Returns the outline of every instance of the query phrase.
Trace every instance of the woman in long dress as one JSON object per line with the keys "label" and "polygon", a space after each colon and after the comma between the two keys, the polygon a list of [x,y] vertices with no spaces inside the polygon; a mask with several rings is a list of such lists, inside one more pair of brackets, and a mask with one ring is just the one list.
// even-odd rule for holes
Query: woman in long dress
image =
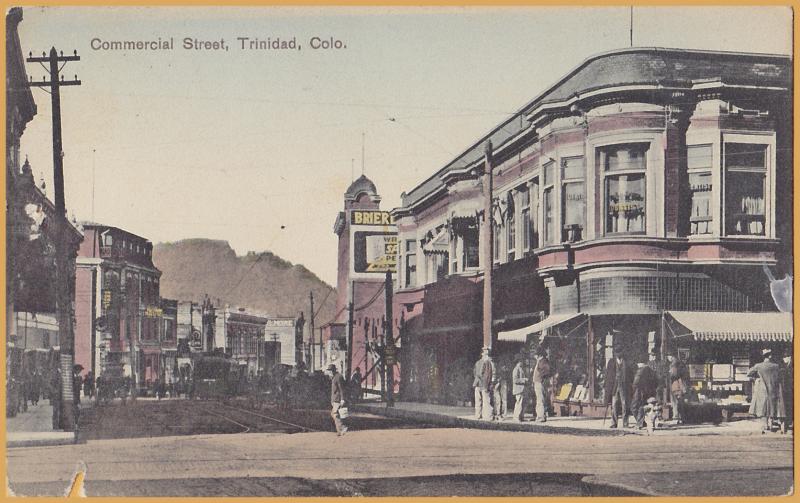
{"label": "woman in long dress", "polygon": [[760,377],[757,377],[753,383],[752,399],[750,404],[749,413],[756,417],[765,417],[767,415],[767,391],[763,381]]}

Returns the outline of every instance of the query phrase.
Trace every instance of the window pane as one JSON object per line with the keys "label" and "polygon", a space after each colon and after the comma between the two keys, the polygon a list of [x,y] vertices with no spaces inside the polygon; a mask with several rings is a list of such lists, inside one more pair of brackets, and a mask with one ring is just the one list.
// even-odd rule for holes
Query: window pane
{"label": "window pane", "polygon": [[710,168],[712,163],[712,145],[699,145],[697,146],[687,146],[687,169]]}
{"label": "window pane", "polygon": [[554,241],[553,202],[553,188],[549,188],[544,191],[544,242],[548,244],[552,243]]}
{"label": "window pane", "polygon": [[725,143],[725,168],[736,168],[765,169],[766,163],[766,145],[734,143]]}
{"label": "window pane", "polygon": [[561,241],[576,241],[581,239],[582,232],[585,226],[585,212],[586,208],[585,193],[585,187],[583,182],[571,182],[563,185],[562,197],[563,219],[563,226],[564,234]]}
{"label": "window pane", "polygon": [[554,183],[554,167],[555,163],[551,161],[543,166],[543,172],[544,184],[547,185]]}
{"label": "window pane", "polygon": [[538,227],[540,211],[539,196],[539,188],[538,179],[536,179],[533,184],[531,190],[531,194],[532,198],[531,203],[531,229],[532,233],[531,240],[531,248],[539,248],[539,227]]}
{"label": "window pane", "polygon": [[628,175],[610,176],[606,178],[606,233],[639,233],[645,231],[645,175],[637,174],[635,175]]}
{"label": "window pane", "polygon": [[406,242],[406,246],[405,248],[406,252],[412,252],[412,253],[416,251],[416,240],[407,240]]}
{"label": "window pane", "polygon": [[562,179],[583,179],[585,176],[584,161],[584,157],[575,157],[571,158],[566,158],[562,160]]}
{"label": "window pane", "polygon": [[508,261],[513,261],[516,247],[516,238],[515,229],[516,231],[515,219],[513,218],[513,214],[510,214],[508,219],[506,223],[506,238],[508,257]]}
{"label": "window pane", "polygon": [[531,247],[531,226],[530,209],[526,208],[522,210],[521,215],[523,249],[528,251]]}
{"label": "window pane", "polygon": [[649,147],[648,143],[642,143],[638,144],[626,144],[609,146],[598,149],[600,163],[605,171],[626,170],[644,170],[646,167],[646,153]]}
{"label": "window pane", "polygon": [[464,256],[464,268],[473,267],[479,267],[479,249],[478,228],[470,228],[465,231],[463,236]]}
{"label": "window pane", "polygon": [[711,193],[712,189],[711,172],[704,172],[702,173],[689,173],[689,180],[692,202],[690,221],[690,234],[702,234],[711,233],[712,215],[712,205]]}
{"label": "window pane", "polygon": [[530,206],[530,194],[526,185],[517,190],[519,194],[520,207],[524,208]]}
{"label": "window pane", "polygon": [[726,234],[743,235],[764,235],[765,212],[764,199],[764,177],[763,173],[737,172],[728,172],[725,186]]}

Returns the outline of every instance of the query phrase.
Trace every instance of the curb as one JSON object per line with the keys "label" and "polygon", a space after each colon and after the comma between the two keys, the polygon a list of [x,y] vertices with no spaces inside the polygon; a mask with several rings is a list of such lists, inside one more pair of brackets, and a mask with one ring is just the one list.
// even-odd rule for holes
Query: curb
{"label": "curb", "polygon": [[13,439],[7,438],[6,445],[8,449],[12,448],[33,447],[55,446],[64,445],[72,445],[77,443],[77,433],[63,432],[63,434],[58,436],[52,435],[38,438],[32,437]]}
{"label": "curb", "polygon": [[603,481],[602,478],[596,475],[589,475],[582,478],[581,483],[581,491],[586,496],[598,497],[621,496],[641,496],[660,497],[669,496],[666,495],[621,483]]}
{"label": "curb", "polygon": [[542,433],[555,433],[579,436],[623,436],[631,433],[620,430],[590,430],[565,426],[551,426],[533,423],[506,423],[475,420],[435,413],[412,411],[384,406],[361,405],[350,406],[355,411],[371,413],[418,422],[444,425],[454,427],[508,431],[516,431]]}

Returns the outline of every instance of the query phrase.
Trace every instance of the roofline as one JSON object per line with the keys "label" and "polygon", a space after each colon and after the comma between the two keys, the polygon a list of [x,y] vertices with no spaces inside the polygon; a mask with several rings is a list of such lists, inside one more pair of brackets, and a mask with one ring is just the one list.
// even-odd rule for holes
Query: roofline
{"label": "roofline", "polygon": [[[791,55],[768,53],[760,53],[728,51],[670,48],[651,46],[644,47],[630,47],[606,51],[587,57],[552,84],[518,109],[509,117],[473,143],[432,175],[416,185],[407,195],[431,180],[442,175],[454,164],[460,161],[464,156],[484,142],[505,126],[525,113],[546,95],[573,76],[584,67],[595,60],[611,56],[629,53],[644,52],[662,52],[692,54],[734,56],[752,58],[767,58],[793,60]],[[413,207],[415,202],[406,207]]]}

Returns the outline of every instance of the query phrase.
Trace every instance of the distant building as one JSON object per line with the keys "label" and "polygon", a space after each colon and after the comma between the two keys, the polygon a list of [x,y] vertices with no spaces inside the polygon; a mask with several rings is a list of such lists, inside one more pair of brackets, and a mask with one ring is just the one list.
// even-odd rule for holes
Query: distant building
{"label": "distant building", "polygon": [[161,334],[161,373],[168,381],[177,377],[178,373],[177,357],[178,355],[177,322],[178,300],[162,299],[161,300],[162,317]]}
{"label": "distant building", "polygon": [[[390,212],[380,210],[381,199],[373,182],[363,175],[351,184],[344,194],[344,210],[338,213],[333,229],[338,237],[338,264],[336,314],[334,318],[321,326],[323,345],[323,368],[329,364],[335,364],[339,370],[346,374],[359,367],[364,378],[365,386],[379,391],[382,386],[382,377],[377,364],[381,349],[384,343],[386,330],[385,319],[385,288],[386,272],[395,273],[397,253],[397,230]],[[349,314],[348,306],[352,301],[353,307],[352,333],[348,333]],[[399,324],[393,331],[397,339]],[[397,374],[395,382],[399,381],[399,370],[395,367]],[[397,345],[402,345],[398,338]]]}
{"label": "distant building", "polygon": [[76,348],[75,361],[87,369],[94,369],[96,375],[104,374],[134,376],[138,386],[143,387],[159,378],[162,372],[161,339],[163,316],[160,294],[160,271],[152,264],[152,243],[146,239],[116,227],[87,222],[84,226],[84,238],[77,261],[76,290]]}

